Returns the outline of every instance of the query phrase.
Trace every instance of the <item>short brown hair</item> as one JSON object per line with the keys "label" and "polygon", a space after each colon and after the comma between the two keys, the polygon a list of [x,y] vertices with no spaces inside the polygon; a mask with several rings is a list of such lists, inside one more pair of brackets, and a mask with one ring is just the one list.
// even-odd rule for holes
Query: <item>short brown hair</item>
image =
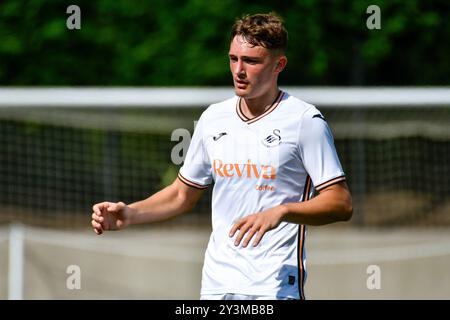
{"label": "short brown hair", "polygon": [[261,46],[273,50],[278,50],[284,52],[287,50],[288,34],[284,26],[282,18],[275,13],[272,12],[268,14],[262,14],[246,15],[239,19],[237,19],[232,28],[231,33],[231,42],[237,35],[241,36],[249,43],[256,46]]}

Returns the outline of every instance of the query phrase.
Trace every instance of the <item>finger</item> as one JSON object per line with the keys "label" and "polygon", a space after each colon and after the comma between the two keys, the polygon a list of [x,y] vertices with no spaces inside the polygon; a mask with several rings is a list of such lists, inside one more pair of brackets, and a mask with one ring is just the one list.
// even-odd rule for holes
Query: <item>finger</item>
{"label": "finger", "polygon": [[94,230],[93,228],[94,232],[98,235],[101,235],[103,233],[102,230],[94,228]]}
{"label": "finger", "polygon": [[101,203],[95,204],[92,209],[93,209],[93,210],[97,215],[101,215],[102,214],[102,210],[108,206],[108,202],[103,202]]}
{"label": "finger", "polygon": [[243,228],[242,227],[235,241],[235,246],[238,246],[240,243],[242,239],[249,229],[250,229],[251,225],[246,224]]}
{"label": "finger", "polygon": [[110,203],[108,207],[107,206],[107,211],[110,212],[116,212],[120,211],[123,207],[122,203],[118,202],[120,203]]}
{"label": "finger", "polygon": [[237,223],[235,223],[230,231],[229,236],[232,237],[233,237],[237,230],[240,229],[243,224],[245,224],[246,220],[244,219],[239,220]]}
{"label": "finger", "polygon": [[243,242],[243,246],[244,248],[247,247],[248,244],[258,230],[258,229],[254,227],[252,228],[251,228],[247,234],[247,235]]}
{"label": "finger", "polygon": [[254,241],[253,243],[253,247],[256,247],[260,242],[262,238],[266,232],[267,230],[263,228],[262,228],[260,229],[259,230],[257,236],[256,236]]}
{"label": "finger", "polygon": [[102,225],[94,220],[92,220],[91,223],[92,226],[97,229],[102,229]]}
{"label": "finger", "polygon": [[95,219],[95,221],[100,223],[104,221],[104,217],[102,216],[97,215],[96,213],[92,213],[92,216],[91,216],[94,221]]}
{"label": "finger", "polygon": [[101,211],[98,204],[97,204],[93,206],[92,209],[96,215],[101,215]]}

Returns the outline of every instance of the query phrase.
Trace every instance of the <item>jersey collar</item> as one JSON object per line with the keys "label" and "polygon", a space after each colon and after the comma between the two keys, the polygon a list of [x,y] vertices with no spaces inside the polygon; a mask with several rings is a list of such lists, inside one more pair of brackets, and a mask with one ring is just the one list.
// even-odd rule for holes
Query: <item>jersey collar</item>
{"label": "jersey collar", "polygon": [[274,101],[268,109],[262,114],[258,116],[251,118],[249,118],[242,113],[241,104],[242,98],[240,97],[238,98],[236,106],[236,112],[240,119],[248,124],[254,123],[255,122],[266,116],[270,113],[275,110],[283,98],[285,93],[281,90],[279,90],[279,92]]}

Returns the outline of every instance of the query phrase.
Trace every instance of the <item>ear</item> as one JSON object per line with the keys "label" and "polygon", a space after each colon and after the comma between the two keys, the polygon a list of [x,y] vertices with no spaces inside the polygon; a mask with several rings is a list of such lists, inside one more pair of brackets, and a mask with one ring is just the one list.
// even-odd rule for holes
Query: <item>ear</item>
{"label": "ear", "polygon": [[285,67],[287,64],[287,57],[285,55],[281,55],[278,59],[278,63],[276,65],[275,72],[279,73],[279,72],[283,71]]}

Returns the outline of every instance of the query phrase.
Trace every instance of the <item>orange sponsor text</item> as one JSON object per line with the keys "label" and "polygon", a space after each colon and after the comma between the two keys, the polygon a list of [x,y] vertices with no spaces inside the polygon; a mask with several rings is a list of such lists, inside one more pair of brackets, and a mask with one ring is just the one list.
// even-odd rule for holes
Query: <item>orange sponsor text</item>
{"label": "orange sponsor text", "polygon": [[213,161],[213,169],[219,176],[224,177],[252,178],[259,178],[261,177],[265,179],[276,180],[276,168],[271,165],[258,165],[254,163],[250,160],[243,164],[233,163],[223,163],[221,160],[215,159]]}

